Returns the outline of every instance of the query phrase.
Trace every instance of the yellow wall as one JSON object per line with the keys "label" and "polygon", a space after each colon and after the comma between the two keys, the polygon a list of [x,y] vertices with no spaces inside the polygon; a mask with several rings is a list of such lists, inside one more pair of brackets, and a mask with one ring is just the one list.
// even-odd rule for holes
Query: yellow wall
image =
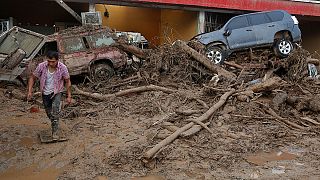
{"label": "yellow wall", "polygon": [[157,37],[159,36],[160,24],[160,17],[161,13],[160,9],[146,8],[127,7],[123,6],[119,6],[105,5],[109,13],[109,18],[103,16],[105,9],[103,5],[96,5],[96,10],[101,12],[103,22],[103,26],[107,26],[118,31],[127,31],[140,32],[144,36],[145,36],[147,40],[153,44],[159,44],[160,41]]}
{"label": "yellow wall", "polygon": [[152,44],[157,45],[165,43],[171,43],[178,39],[184,40],[188,40],[194,36],[197,32],[197,12],[186,11],[178,10],[164,10],[153,8],[145,8],[131,7],[121,6],[105,5],[109,13],[109,18],[103,16],[105,9],[104,5],[100,4],[96,4],[96,11],[100,11],[102,18],[103,22],[103,26],[108,26],[113,29],[120,31],[130,31],[139,32],[146,37],[148,41]]}
{"label": "yellow wall", "polygon": [[172,43],[176,40],[178,39],[187,41],[197,34],[197,30],[198,14],[199,13],[191,11],[175,10],[171,10],[163,9],[161,12],[161,40],[161,44],[168,43]]}

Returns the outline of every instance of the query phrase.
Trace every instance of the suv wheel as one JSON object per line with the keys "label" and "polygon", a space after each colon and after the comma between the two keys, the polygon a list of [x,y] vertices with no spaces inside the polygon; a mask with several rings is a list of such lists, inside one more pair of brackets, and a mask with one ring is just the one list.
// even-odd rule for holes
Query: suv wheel
{"label": "suv wheel", "polygon": [[274,52],[276,56],[281,57],[288,57],[288,56],[293,50],[293,46],[290,40],[286,39],[280,39],[282,40],[277,40],[274,46]]}
{"label": "suv wheel", "polygon": [[225,53],[223,49],[221,47],[215,46],[209,46],[206,51],[206,55],[209,60],[213,63],[216,64],[222,64],[224,61],[226,57],[225,58]]}
{"label": "suv wheel", "polygon": [[115,73],[113,68],[109,65],[105,63],[101,63],[93,65],[91,72],[91,76],[94,81],[106,81],[110,79],[114,74]]}

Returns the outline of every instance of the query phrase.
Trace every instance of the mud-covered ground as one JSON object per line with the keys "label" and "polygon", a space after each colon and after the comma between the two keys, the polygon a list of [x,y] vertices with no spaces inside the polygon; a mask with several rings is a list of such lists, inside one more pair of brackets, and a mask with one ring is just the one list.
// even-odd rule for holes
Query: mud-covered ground
{"label": "mud-covered ground", "polygon": [[[142,80],[120,86],[120,80],[116,77],[108,84],[77,84],[84,91],[109,94],[136,87],[152,84],[176,90],[173,94],[160,91],[152,91],[128,94],[124,96],[112,97],[103,101],[79,95],[73,94],[75,101],[72,105],[63,107],[60,126],[70,140],[63,142],[44,144],[39,141],[38,132],[50,127],[43,109],[38,112],[30,113],[30,104],[7,93],[8,89],[1,87],[0,93],[0,179],[148,179],[296,179],[320,179],[320,151],[319,130],[320,118],[317,112],[306,109],[296,109],[296,107],[283,102],[275,106],[274,97],[280,92],[285,92],[289,95],[301,96],[311,93],[315,100],[319,95],[319,86],[316,81],[299,82],[300,88],[294,83],[281,76],[288,82],[267,93],[256,93],[247,101],[240,101],[235,95],[230,97],[223,107],[217,110],[207,122],[211,122],[208,126],[212,133],[204,129],[197,133],[188,137],[180,137],[165,147],[147,162],[143,160],[143,154],[153,147],[167,136],[173,133],[166,129],[160,120],[169,115],[165,120],[180,128],[189,123],[188,119],[199,117],[208,109],[205,105],[212,107],[224,92],[213,92],[203,87],[203,83],[210,84],[205,70],[200,74],[192,74],[188,61],[182,65],[174,61],[189,57],[175,54],[180,52],[165,49],[158,50],[162,52],[154,55],[154,59],[168,59],[162,62],[150,60],[149,64],[145,64],[141,70]],[[304,129],[295,128],[267,113],[263,109],[263,105],[270,105],[279,116],[299,125]],[[220,89],[229,87],[233,82],[226,80],[220,80],[215,88]],[[188,110],[200,110],[190,116],[177,113]],[[25,94],[25,89],[16,87],[15,93]],[[306,117],[313,119],[313,123],[299,119],[298,117]],[[240,75],[236,71],[239,80],[245,77]],[[243,82],[237,88],[245,87]]]}

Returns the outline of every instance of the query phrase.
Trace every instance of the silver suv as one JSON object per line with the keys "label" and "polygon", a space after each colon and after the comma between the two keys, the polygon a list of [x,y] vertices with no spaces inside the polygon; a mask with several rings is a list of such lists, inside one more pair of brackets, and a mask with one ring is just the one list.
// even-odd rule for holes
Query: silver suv
{"label": "silver suv", "polygon": [[295,16],[292,16],[285,11],[281,10],[276,10],[274,11],[260,12],[241,15],[233,17],[219,30],[207,33],[197,35],[192,39],[195,39],[206,46],[206,55],[214,64],[220,64],[231,54],[236,51],[243,50],[250,48],[261,47],[272,47],[275,54],[279,57],[287,57],[293,50],[293,43],[301,41],[301,32],[298,26],[298,21]]}

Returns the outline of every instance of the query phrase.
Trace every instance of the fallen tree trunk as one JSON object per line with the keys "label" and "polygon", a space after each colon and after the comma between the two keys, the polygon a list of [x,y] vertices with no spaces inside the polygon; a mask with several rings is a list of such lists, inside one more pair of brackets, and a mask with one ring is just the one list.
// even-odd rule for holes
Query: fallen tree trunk
{"label": "fallen tree trunk", "polygon": [[129,52],[140,58],[145,59],[146,57],[146,55],[143,50],[135,46],[126,44],[121,42],[119,42],[115,44],[115,46],[123,50],[124,51]]}
{"label": "fallen tree trunk", "polygon": [[[163,140],[151,149],[147,151],[144,155],[144,158],[147,162],[147,159],[150,159],[155,154],[163,147],[169,144],[175,140],[180,134],[189,129],[196,123],[192,122],[191,122],[186,125],[180,128],[170,136]],[[195,119],[195,121],[201,122],[210,118],[215,111],[217,110],[225,103],[229,96],[231,96],[235,91],[233,88],[231,91],[227,92],[221,96],[219,101],[200,117]]]}
{"label": "fallen tree trunk", "polygon": [[256,93],[264,91],[270,91],[277,88],[281,85],[283,84],[283,82],[281,78],[279,77],[272,77],[274,78],[270,78],[263,82],[255,84],[249,87],[248,89],[251,90]]}
{"label": "fallen tree trunk", "polygon": [[134,93],[139,93],[149,91],[161,91],[167,93],[173,93],[177,91],[163,87],[152,85],[139,87],[125,90],[112,94],[110,94],[102,95],[98,93],[86,92],[79,89],[74,85],[73,87],[76,93],[82,95],[93,98],[101,100],[107,100],[110,98],[114,97],[118,97]]}
{"label": "fallen tree trunk", "polygon": [[194,58],[194,59],[202,64],[211,71],[218,74],[219,75],[227,78],[230,79],[236,78],[236,76],[234,73],[227,71],[221,67],[217,65],[214,64],[210,61],[203,55],[199,53],[187,45],[185,42],[179,40],[175,42],[174,45],[180,48]]}

